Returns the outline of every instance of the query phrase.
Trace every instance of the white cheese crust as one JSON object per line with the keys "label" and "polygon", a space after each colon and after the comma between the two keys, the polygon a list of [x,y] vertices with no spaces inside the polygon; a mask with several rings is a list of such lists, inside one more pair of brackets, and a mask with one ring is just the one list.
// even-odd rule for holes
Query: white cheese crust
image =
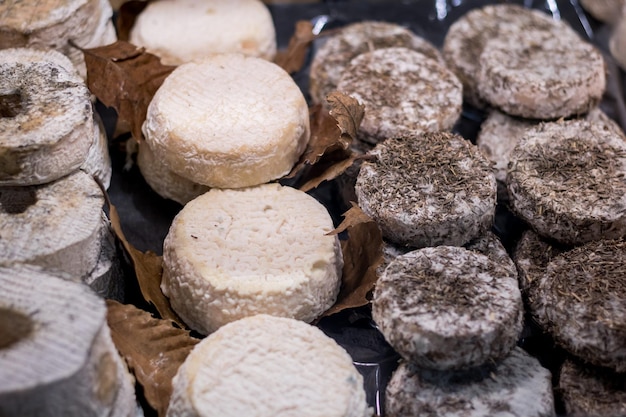
{"label": "white cheese crust", "polygon": [[338,237],[326,234],[334,229],[332,220],[326,208],[311,196],[296,189],[275,184],[266,184],[261,186],[232,190],[213,189],[188,203],[174,219],[164,243],[163,257],[164,275],[162,290],[169,297],[173,308],[190,327],[204,334],[209,334],[228,322],[251,315],[264,313],[311,322],[334,303],[339,290],[343,262]]}
{"label": "white cheese crust", "polygon": [[163,0],[156,2],[151,2],[138,16],[129,36],[130,42],[138,46],[145,47],[147,51],[160,57],[163,64],[170,65],[178,65],[203,58],[216,53],[240,53],[269,60],[274,58],[277,48],[275,28],[272,17],[266,5],[261,0]]}
{"label": "white cheese crust", "polygon": [[218,417],[238,417],[242,416],[261,417],[367,417],[372,416],[372,410],[367,406],[362,378],[347,352],[333,340],[317,328],[297,320],[275,317],[261,314],[239,320],[224,326],[195,346],[173,379],[173,392],[167,413],[167,417]]}
{"label": "white cheese crust", "polygon": [[30,267],[19,266],[11,268],[0,267],[0,333],[2,342],[0,353],[0,414],[5,415],[29,417],[39,416],[46,417],[66,416],[79,417],[128,417],[135,416],[137,406],[133,379],[113,344],[107,323],[105,303],[85,285],[60,279]]}
{"label": "white cheese crust", "polygon": [[4,117],[0,117],[0,185],[28,185],[41,184],[55,180],[76,170],[84,163],[93,140],[93,110],[88,89],[83,79],[79,77],[69,59],[60,53],[52,50],[44,51],[22,48],[0,50],[0,104]]}
{"label": "white cheese crust", "polygon": [[236,188],[262,184],[288,174],[308,143],[310,135],[308,106],[301,91],[289,74],[276,65],[263,59],[236,54],[217,54],[199,61],[181,65],[168,76],[150,103],[143,131],[156,158],[175,173],[199,184],[221,188]]}

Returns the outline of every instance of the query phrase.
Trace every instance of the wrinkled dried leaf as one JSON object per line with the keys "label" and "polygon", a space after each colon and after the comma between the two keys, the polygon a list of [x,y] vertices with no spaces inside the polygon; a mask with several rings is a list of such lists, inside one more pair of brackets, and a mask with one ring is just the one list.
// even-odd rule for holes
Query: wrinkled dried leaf
{"label": "wrinkled dried leaf", "polygon": [[147,402],[161,417],[165,416],[172,391],[172,379],[192,349],[200,340],[190,336],[189,332],[173,326],[171,321],[153,318],[149,313],[131,305],[125,305],[112,300],[107,300],[107,320],[114,343],[138,381],[142,385],[145,398]]}
{"label": "wrinkled dried leaf", "polygon": [[145,8],[148,5],[149,1],[133,0],[129,0],[120,5],[116,21],[116,27],[119,40],[128,41],[129,39],[130,32],[138,16]]}
{"label": "wrinkled dried leaf", "polygon": [[307,174],[307,178],[310,178],[298,188],[302,191],[307,192],[317,187],[324,181],[328,181],[336,178],[347,170],[358,158],[356,155],[350,155],[345,159],[342,158],[337,161],[331,159],[326,163],[317,163]]}
{"label": "wrinkled dried leaf", "polygon": [[296,22],[294,33],[290,39],[287,49],[284,51],[279,51],[276,56],[274,62],[286,71],[291,74],[301,70],[305,63],[309,48],[311,44],[316,37],[313,33],[313,24],[309,21],[302,20]]}
{"label": "wrinkled dried leaf", "polygon": [[121,222],[116,208],[110,201],[105,192],[105,196],[109,207],[109,216],[112,228],[128,254],[132,262],[138,283],[143,297],[146,301],[154,306],[162,318],[172,320],[182,327],[187,327],[184,323],[172,309],[168,300],[162,292],[160,288],[162,273],[162,258],[151,251],[142,252],[133,247],[126,239],[121,226]]}
{"label": "wrinkled dried leaf", "polygon": [[347,165],[345,161],[351,158],[350,145],[355,138],[364,114],[364,107],[354,98],[338,92],[333,92],[327,97],[331,109],[327,110],[320,105],[315,106],[310,109],[311,136],[308,146],[298,162],[287,177],[292,178],[317,164],[321,165],[316,170],[306,172],[307,179],[322,176],[324,180],[331,180],[333,175],[323,175],[323,173],[340,175],[350,164],[342,168],[332,169],[333,165],[338,164]]}
{"label": "wrinkled dried leaf", "polygon": [[139,141],[142,140],[141,128],[146,116],[148,106],[152,98],[167,76],[173,71],[175,67],[162,65],[159,58],[125,41],[118,41],[110,45],[89,49],[82,49],[85,59],[87,70],[87,83],[90,90],[103,104],[116,110],[119,118],[130,125],[132,136]]}
{"label": "wrinkled dried leaf", "polygon": [[335,304],[321,316],[326,317],[346,309],[367,305],[370,301],[368,297],[374,287],[378,277],[376,270],[383,260],[382,243],[383,245],[382,234],[378,225],[353,202],[351,207],[344,215],[344,220],[333,233],[337,234],[347,230],[348,239],[342,242],[344,264],[342,282],[342,286]]}

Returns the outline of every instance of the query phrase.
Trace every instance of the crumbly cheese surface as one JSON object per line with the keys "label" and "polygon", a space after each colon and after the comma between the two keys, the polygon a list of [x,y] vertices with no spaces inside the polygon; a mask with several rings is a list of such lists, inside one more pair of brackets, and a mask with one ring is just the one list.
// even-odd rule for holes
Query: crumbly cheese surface
{"label": "crumbly cheese surface", "polygon": [[485,255],[459,247],[440,246],[416,250],[398,257],[389,264],[379,279],[374,293],[372,315],[386,339],[405,359],[424,367],[443,370],[468,368],[505,357],[515,345],[522,328],[523,306],[515,272],[508,264],[500,265]]}
{"label": "crumbly cheese surface", "polygon": [[165,279],[162,287],[176,312],[193,328],[206,334],[233,320],[259,313],[265,313],[311,321],[333,304],[338,293],[343,262],[337,236],[326,235],[333,230],[333,222],[325,207],[306,193],[276,184],[268,184],[260,186],[234,190],[213,189],[188,203],[174,220],[164,243],[164,260]]}
{"label": "crumbly cheese surface", "polygon": [[150,3],[139,15],[130,33],[130,42],[162,58],[164,64],[177,65],[199,59],[217,53],[237,52],[270,60],[274,58],[277,49],[275,28],[271,15],[264,3],[258,0],[162,0]]}
{"label": "crumbly cheese surface", "polygon": [[227,188],[245,187],[265,183],[283,176],[289,172],[307,145],[310,134],[308,107],[301,91],[289,74],[273,63],[257,58],[236,54],[218,54],[200,61],[181,65],[167,77],[150,104],[143,130],[154,154],[172,171],[197,183],[212,187]]}
{"label": "crumbly cheese surface", "polygon": [[366,403],[362,377],[355,368],[348,353],[333,340],[317,328],[296,320],[265,315],[257,315],[228,324],[196,345],[179,370],[173,381],[173,391],[167,416],[272,417],[276,416],[289,417],[365,417],[373,415]]}

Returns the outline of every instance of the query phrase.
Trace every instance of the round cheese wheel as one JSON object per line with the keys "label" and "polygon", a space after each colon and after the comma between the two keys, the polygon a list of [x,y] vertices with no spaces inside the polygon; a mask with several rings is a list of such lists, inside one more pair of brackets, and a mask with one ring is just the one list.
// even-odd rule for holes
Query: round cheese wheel
{"label": "round cheese wheel", "polygon": [[507,185],[511,209],[518,216],[527,222],[536,232],[545,237],[566,244],[579,244],[593,240],[618,238],[626,235],[626,142],[623,135],[615,132],[603,124],[584,120],[569,120],[541,124],[527,131],[512,152],[507,177]]}
{"label": "round cheese wheel", "polygon": [[523,322],[523,307],[515,270],[508,264],[501,265],[485,255],[460,247],[438,246],[430,248],[419,249],[397,257],[388,265],[378,280],[373,296],[372,317],[391,346],[405,359],[421,367],[443,370],[456,369],[466,369],[502,359],[513,349],[521,333]]}
{"label": "round cheese wheel", "polygon": [[73,281],[79,281],[85,278],[95,267],[100,255],[104,197],[102,191],[92,177],[81,171],[76,172],[51,183],[39,186],[21,187],[0,187],[0,265],[4,266],[19,263],[24,263],[38,266],[52,273],[59,274]]}
{"label": "round cheese wheel", "polygon": [[155,157],[173,172],[196,183],[219,188],[245,187],[269,182],[288,174],[308,144],[310,133],[308,106],[301,91],[289,74],[276,65],[263,59],[236,54],[217,54],[199,61],[181,65],[168,76],[151,101],[143,128],[146,139]]}
{"label": "round cheese wheel", "polygon": [[244,416],[271,417],[277,416],[292,417],[372,417],[372,410],[367,406],[362,379],[347,352],[332,339],[324,334],[320,329],[297,320],[261,314],[235,321],[224,326],[198,343],[181,366],[173,380],[173,391],[167,413],[168,417],[194,416],[237,417]]}
{"label": "round cheese wheel", "polygon": [[113,343],[106,320],[106,307],[104,301],[83,284],[60,279],[29,267],[20,266],[11,268],[0,267],[0,381],[0,416],[44,417],[73,416],[98,417],[132,417],[136,415],[137,403],[135,398],[134,381]]}
{"label": "round cheese wheel", "polygon": [[274,58],[277,48],[275,28],[272,17],[266,5],[261,0],[163,0],[156,2],[150,2],[138,16],[130,32],[129,41],[138,46],[145,47],[147,51],[160,57],[163,64],[170,65],[178,65],[203,58],[216,53],[229,53],[236,52],[269,60]]}
{"label": "round cheese wheel", "polygon": [[67,57],[56,51],[42,51],[24,48],[0,50],[0,129],[3,133],[0,139],[0,185],[33,185],[53,181],[76,170],[84,163],[93,140],[93,110],[88,89]]}
{"label": "round cheese wheel", "polygon": [[393,374],[386,390],[386,415],[396,417],[411,417],[423,415],[435,415],[443,417],[454,417],[458,416],[475,417],[504,415],[515,417],[543,417],[555,415],[554,402],[550,371],[542,367],[538,360],[532,357],[520,348],[516,348],[506,358],[495,364],[466,372],[438,372],[423,370],[407,362],[402,362]]}
{"label": "round cheese wheel", "polygon": [[263,313],[294,318],[309,322],[316,318],[334,303],[339,290],[343,262],[338,237],[327,234],[333,230],[333,222],[326,208],[311,196],[299,190],[277,184],[267,184],[259,186],[242,189],[213,189],[186,204],[175,218],[165,239],[163,253],[164,278],[162,288],[173,308],[190,327],[204,334],[210,333],[226,323],[251,315]]}

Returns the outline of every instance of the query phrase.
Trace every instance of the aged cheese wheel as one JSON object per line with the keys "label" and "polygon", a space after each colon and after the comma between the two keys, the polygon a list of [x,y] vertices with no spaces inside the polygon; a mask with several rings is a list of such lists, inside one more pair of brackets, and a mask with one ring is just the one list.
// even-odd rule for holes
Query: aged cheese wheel
{"label": "aged cheese wheel", "polygon": [[137,164],[144,179],[153,190],[162,197],[168,199],[175,201],[183,205],[202,194],[208,191],[209,187],[194,182],[171,171],[158,159],[154,155],[150,148],[150,144],[145,141],[139,144],[137,154]]}
{"label": "aged cheese wheel", "polygon": [[621,15],[622,9],[626,4],[625,0],[580,0],[579,3],[587,12],[600,21],[613,25],[617,23]]}
{"label": "aged cheese wheel", "polygon": [[276,65],[263,59],[236,54],[217,54],[199,61],[181,65],[168,76],[150,103],[143,129],[148,143],[156,158],[173,172],[196,183],[219,188],[235,188],[262,184],[288,174],[308,143],[310,132],[308,106],[301,91],[289,74]]}
{"label": "aged cheese wheel", "polygon": [[104,197],[101,190],[92,177],[81,171],[77,172],[51,183],[39,186],[21,187],[0,187],[0,265],[6,266],[18,263],[33,264],[55,274],[61,274],[74,281],[80,281],[94,269],[100,255],[103,205]]}
{"label": "aged cheese wheel", "polygon": [[0,4],[0,49],[22,47],[42,49],[54,49],[68,56],[83,78],[86,74],[83,54],[72,43],[80,47],[91,48],[112,43],[117,39],[111,20],[113,12],[109,0],[19,0],[8,0]]}
{"label": "aged cheese wheel", "polygon": [[315,52],[310,66],[309,86],[312,103],[317,104],[326,104],[326,96],[332,91],[337,89],[337,85],[346,67],[352,59],[363,53],[379,49],[393,47],[404,47],[420,52],[429,57],[439,61],[443,61],[441,54],[432,43],[414,33],[409,29],[396,23],[379,21],[362,21],[346,25],[335,34],[330,34],[321,38],[322,45]]}
{"label": "aged cheese wheel", "polygon": [[451,129],[460,116],[462,108],[462,85],[456,76],[442,63],[419,52],[407,48],[396,47],[380,49],[358,55],[346,67],[337,84],[337,90],[356,98],[365,108],[365,113],[358,132],[358,139],[374,144],[391,137],[410,135]]}
{"label": "aged cheese wheel", "polygon": [[263,2],[259,0],[163,0],[156,2],[151,2],[138,16],[130,33],[130,42],[160,57],[162,63],[169,65],[178,65],[203,58],[216,53],[229,53],[236,52],[269,60],[273,60],[277,49],[275,28],[271,14]]}
{"label": "aged cheese wheel", "polygon": [[473,9],[455,21],[450,27],[445,36],[442,53],[448,65],[463,83],[463,93],[468,102],[478,107],[484,107],[485,103],[479,94],[477,79],[481,64],[480,57],[487,41],[491,39],[506,38],[513,34],[540,31],[559,36],[571,37],[576,36],[573,30],[561,21],[552,20],[547,14],[515,4],[494,4]]}
{"label": "aged cheese wheel", "polygon": [[167,417],[197,416],[236,417],[245,416],[272,417],[280,415],[286,417],[372,417],[372,410],[367,406],[362,379],[347,352],[333,340],[317,328],[297,320],[261,314],[239,320],[224,326],[198,343],[181,366],[173,380],[173,390]]}
{"label": "aged cheese wheel", "polygon": [[626,1],[620,15],[619,21],[613,29],[609,42],[609,48],[611,55],[617,62],[622,69],[626,70]]}
{"label": "aged cheese wheel", "polygon": [[489,162],[474,145],[457,134],[438,132],[389,139],[378,144],[369,154],[372,159],[363,163],[356,181],[355,190],[359,205],[364,212],[377,222],[385,238],[398,244],[416,247],[443,245],[460,246],[490,230],[495,213],[496,197],[496,181]]}
{"label": "aged cheese wheel", "polygon": [[621,417],[626,416],[626,374],[620,374],[611,372],[605,368],[596,368],[570,360],[566,360],[560,369],[558,387],[566,411],[568,416],[576,417],[599,416],[610,416]]}
{"label": "aged cheese wheel", "polygon": [[542,119],[553,119],[586,113],[599,104],[606,86],[606,66],[601,52],[591,44],[575,36],[559,36],[542,30],[528,31],[512,33],[505,37],[495,38],[487,41],[479,58],[480,66],[477,77],[477,87],[480,95],[490,104],[509,114],[527,118]]}
{"label": "aged cheese wheel", "polygon": [[40,51],[32,49],[19,48],[0,50],[0,132],[0,185],[31,185],[49,182],[75,171],[84,163],[93,140],[93,110],[87,85],[78,75],[68,58],[56,51]]}
{"label": "aged cheese wheel", "polygon": [[102,184],[105,189],[109,189],[112,175],[112,164],[109,152],[108,141],[105,128],[102,120],[98,113],[94,113],[93,137],[93,141],[90,147],[86,158],[81,167],[82,170],[96,178]]}
{"label": "aged cheese wheel", "polygon": [[104,212],[102,212],[101,243],[100,255],[95,267],[82,281],[103,298],[116,300],[124,303],[126,286],[121,260],[117,252],[115,236],[110,223]]}
{"label": "aged cheese wheel", "polygon": [[626,142],[623,135],[615,132],[603,125],[585,120],[569,120],[552,123],[541,124],[527,132],[511,153],[507,181],[510,204],[513,212],[528,223],[540,235],[567,244],[577,244],[600,239],[618,238],[626,235]]}
{"label": "aged cheese wheel", "polygon": [[0,267],[0,382],[0,415],[27,417],[33,416],[104,417],[135,417],[137,408],[133,379],[113,344],[107,324],[105,303],[85,285],[60,279],[29,267],[20,266],[12,268]]}
{"label": "aged cheese wheel", "polygon": [[164,242],[163,257],[164,277],[162,288],[173,308],[190,327],[204,334],[210,333],[226,323],[251,315],[263,313],[294,318],[309,322],[316,318],[334,303],[339,290],[343,262],[338,237],[326,234],[333,230],[332,220],[326,208],[311,196],[299,190],[277,184],[267,184],[243,189],[211,190],[186,204],[175,218]]}
{"label": "aged cheese wheel", "polygon": [[391,346],[405,359],[421,367],[443,370],[466,369],[504,358],[516,344],[522,329],[523,307],[516,274],[509,264],[501,265],[485,255],[460,247],[439,246],[412,251],[398,257],[389,264],[377,282],[373,298],[372,317]]}
{"label": "aged cheese wheel", "polygon": [[493,365],[461,373],[422,370],[406,362],[402,362],[392,376],[386,390],[386,415],[392,417],[411,417],[425,415],[435,415],[443,417],[454,417],[458,416],[473,417],[494,416],[531,417],[549,417],[555,415],[554,402],[550,371],[542,367],[537,359],[533,358],[520,348],[515,348],[507,358]]}
{"label": "aged cheese wheel", "polygon": [[589,363],[613,369],[617,372],[626,372],[626,293],[626,242],[622,240],[603,240],[584,244],[552,258],[548,264],[537,289],[537,296],[541,298],[548,329],[558,343],[571,353]]}

